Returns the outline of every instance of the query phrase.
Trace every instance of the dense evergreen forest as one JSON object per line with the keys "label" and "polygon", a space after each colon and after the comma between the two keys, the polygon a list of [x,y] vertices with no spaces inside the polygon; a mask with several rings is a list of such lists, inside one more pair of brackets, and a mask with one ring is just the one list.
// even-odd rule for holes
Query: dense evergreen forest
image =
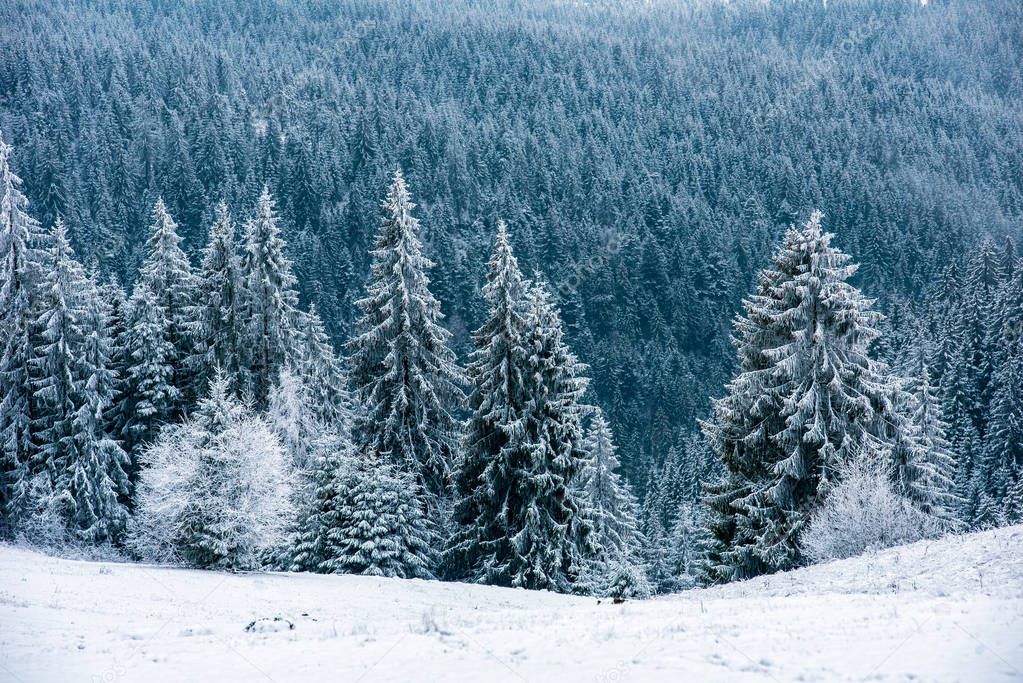
{"label": "dense evergreen forest", "polygon": [[[704,449],[696,426],[734,369],[730,321],[787,229],[821,207],[841,249],[863,264],[853,280],[889,315],[877,354],[908,368],[912,346],[967,355],[942,323],[970,296],[992,315],[994,295],[1013,274],[1005,240],[1023,231],[1023,14],[1014,0],[903,2],[511,3],[233,0],[178,3],[153,0],[13,0],[0,9],[0,124],[35,217],[46,227],[61,216],[80,260],[130,287],[145,257],[154,203],[162,197],[189,254],[198,255],[221,200],[234,215],[249,215],[266,183],[275,200],[303,307],[313,304],[337,343],[353,335],[384,195],[394,169],[400,165],[415,192],[425,254],[438,264],[430,276],[458,357],[466,357],[471,332],[486,321],[485,299],[480,294],[498,218],[507,222],[523,272],[541,271],[565,320],[568,342],[592,375],[588,400],[602,408],[616,434],[625,473],[642,493],[652,470]],[[982,451],[995,353],[986,341],[973,383],[984,401],[965,400],[956,439]],[[936,386],[946,369],[933,359]],[[975,321],[991,335],[995,322]]]}

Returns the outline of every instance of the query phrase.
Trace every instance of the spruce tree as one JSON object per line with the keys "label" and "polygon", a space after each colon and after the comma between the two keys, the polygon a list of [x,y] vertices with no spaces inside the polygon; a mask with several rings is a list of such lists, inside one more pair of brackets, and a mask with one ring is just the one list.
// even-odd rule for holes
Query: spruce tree
{"label": "spruce tree", "polygon": [[70,455],[74,450],[74,425],[77,376],[84,342],[83,326],[85,315],[83,294],[87,283],[84,271],[74,256],[63,221],[58,218],[53,227],[42,266],[39,311],[33,324],[38,342],[31,361],[33,398],[36,413],[33,421],[34,445],[32,468],[37,471],[45,469],[56,484],[59,474],[67,468]]}
{"label": "spruce tree", "polygon": [[297,281],[292,271],[292,265],[285,253],[285,245],[280,232],[278,215],[268,187],[264,186],[258,201],[255,217],[246,223],[244,252],[241,261],[241,279],[244,289],[242,300],[246,326],[243,346],[246,369],[249,383],[248,389],[259,407],[266,407],[270,388],[277,381],[280,369],[291,360],[291,349],[295,341],[295,333],[298,297],[295,287]]}
{"label": "spruce tree", "polygon": [[302,377],[308,391],[313,411],[317,420],[328,428],[334,430],[350,431],[353,414],[353,402],[348,389],[349,378],[343,364],[328,337],[321,318],[313,304],[308,312],[299,315],[301,347],[294,362],[295,372]]}
{"label": "spruce tree", "polygon": [[[129,372],[132,362],[129,349],[129,331],[130,307],[125,291],[115,277],[111,276],[98,288],[101,303],[107,315],[107,328],[110,345],[109,367],[113,376],[113,392],[110,405],[105,414],[106,432],[120,443],[125,452],[129,450],[123,439],[129,415],[122,411],[128,407],[127,393],[131,388],[128,380]],[[129,461],[129,474],[131,465]]]}
{"label": "spruce tree", "polygon": [[640,531],[637,515],[638,503],[634,495],[617,471],[620,465],[611,429],[599,408],[594,408],[589,426],[579,447],[584,459],[580,472],[572,483],[581,507],[580,512],[592,529],[592,539],[597,555],[592,558],[590,571],[598,581],[609,584],[613,574],[623,566],[635,566],[638,574],[642,574],[641,556],[645,541]]}
{"label": "spruce tree", "polygon": [[470,414],[466,426],[462,455],[455,474],[455,503],[453,516],[457,529],[448,550],[447,564],[454,575],[480,581],[486,579],[482,564],[487,545],[493,544],[502,532],[500,526],[500,507],[505,490],[511,483],[507,472],[514,449],[515,426],[524,418],[528,397],[525,393],[529,376],[529,351],[526,347],[525,292],[526,285],[511,247],[505,225],[502,221],[498,226],[495,248],[488,266],[487,281],[483,288],[483,295],[490,308],[487,320],[473,335],[474,347],[466,372],[471,388],[469,399]]}
{"label": "spruce tree", "polygon": [[959,502],[955,497],[955,458],[946,436],[949,427],[943,418],[942,406],[936,391],[931,385],[929,368],[925,363],[921,363],[913,394],[910,398],[912,411],[908,430],[913,437],[908,441],[910,454],[908,466],[900,475],[896,475],[897,492],[910,499],[921,511],[950,522],[955,519],[959,511]]}
{"label": "spruce tree", "polygon": [[280,370],[279,378],[270,396],[267,414],[267,421],[292,459],[293,464],[299,471],[309,469],[312,464],[312,449],[320,435],[327,426],[318,419],[309,387],[303,377],[287,367]]}
{"label": "spruce tree", "polygon": [[159,313],[158,323],[163,327],[162,335],[169,345],[170,355],[167,360],[171,371],[169,382],[177,391],[177,402],[170,412],[177,418],[195,399],[195,299],[197,283],[187,256],[180,246],[182,240],[177,231],[177,225],[168,212],[162,199],[158,199],[152,213],[151,234],[146,245],[146,256],[140,271],[137,286],[141,285],[151,293]]}
{"label": "spruce tree", "polygon": [[243,329],[241,312],[242,296],[240,262],[235,241],[235,227],[225,203],[221,202],[216,206],[214,221],[210,228],[207,243],[203,250],[197,285],[195,342],[199,360],[200,384],[207,385],[217,368],[222,369],[234,388],[241,387]]}
{"label": "spruce tree", "polygon": [[831,246],[832,235],[821,231],[821,213],[816,211],[802,229],[791,228],[775,258],[775,267],[761,273],[756,293],[743,302],[745,316],[737,318],[735,339],[740,371],[728,385],[727,396],[713,402],[713,417],[702,424],[710,445],[729,472],[725,482],[710,489],[708,501],[715,515],[711,525],[716,540],[708,561],[711,580],[727,580],[796,567],[802,560],[797,539],[816,503],[843,463],[859,456],[865,447],[879,452],[892,443],[884,417],[892,413],[893,381],[867,353],[880,317],[865,297],[847,282],[856,269],[847,255]]}
{"label": "spruce tree", "polygon": [[10,534],[24,504],[28,489],[29,462],[32,450],[32,390],[29,379],[29,365],[33,350],[31,334],[34,291],[34,264],[37,259],[35,245],[39,225],[27,213],[28,201],[20,189],[21,180],[10,167],[11,146],[5,143],[0,133],[0,538]]}
{"label": "spruce tree", "polygon": [[133,479],[137,469],[136,457],[139,446],[152,442],[161,426],[174,420],[181,404],[181,394],[174,382],[175,351],[169,337],[166,317],[157,297],[147,284],[140,281],[136,285],[128,304],[128,322],[124,347],[127,353],[127,371],[116,411],[123,419],[120,437],[125,449],[133,458],[130,470]]}
{"label": "spruce tree", "polygon": [[356,302],[361,312],[356,336],[349,342],[351,377],[361,409],[355,424],[355,438],[359,449],[368,459],[377,456],[414,475],[431,498],[446,497],[450,470],[460,426],[454,412],[464,398],[460,386],[464,380],[448,344],[451,334],[439,324],[444,317],[429,287],[428,269],[434,264],[424,256],[418,235],[420,222],[411,214],[414,206],[400,170],[395,173],[384,204],[385,214],[372,253],[371,279],[364,297]]}
{"label": "spruce tree", "polygon": [[435,530],[423,510],[419,486],[411,474],[399,471],[387,462],[369,459],[353,452],[349,443],[343,438],[334,446],[322,450],[315,472],[315,490],[310,507],[302,518],[291,569],[327,573],[347,573],[400,578],[432,578],[437,561]]}
{"label": "spruce tree", "polygon": [[495,252],[490,262],[484,296],[490,308],[486,322],[473,336],[475,347],[468,372],[472,387],[469,403],[471,412],[465,438],[464,455],[456,475],[455,533],[449,547],[447,561],[453,576],[475,582],[563,591],[570,590],[595,550],[585,518],[579,515],[579,501],[570,486],[582,466],[580,398],[586,387],[582,366],[565,346],[561,321],[544,287],[523,281],[502,224],[499,228]]}
{"label": "spruce tree", "polygon": [[101,297],[94,277],[90,277],[85,289],[84,317],[82,323],[83,340],[75,380],[75,411],[72,427],[72,452],[68,454],[65,470],[57,475],[57,493],[66,491],[70,502],[68,528],[76,537],[91,542],[115,541],[119,539],[127,521],[127,513],[123,502],[128,493],[128,457],[119,444],[107,431],[105,414],[112,402],[115,378],[110,366],[112,348],[108,328],[109,308]]}

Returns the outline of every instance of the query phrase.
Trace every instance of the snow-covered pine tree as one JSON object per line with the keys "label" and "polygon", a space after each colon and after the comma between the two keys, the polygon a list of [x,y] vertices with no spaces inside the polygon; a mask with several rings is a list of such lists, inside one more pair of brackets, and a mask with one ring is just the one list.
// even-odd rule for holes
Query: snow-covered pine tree
{"label": "snow-covered pine tree", "polygon": [[1022,351],[1007,358],[1005,364],[996,370],[988,436],[985,440],[983,470],[989,473],[987,477],[987,488],[984,493],[994,509],[984,516],[981,521],[985,523],[1017,523],[1023,510],[1023,501],[1018,498],[1022,489],[1019,479],[1023,471],[1023,348]]}
{"label": "snow-covered pine tree", "polygon": [[128,493],[128,457],[119,444],[106,430],[107,424],[104,415],[112,401],[115,377],[110,367],[112,348],[108,329],[109,307],[101,296],[93,274],[89,279],[84,290],[84,316],[81,323],[82,341],[75,379],[75,410],[71,444],[73,451],[66,456],[66,468],[58,474],[55,487],[58,494],[67,493],[69,518],[67,522],[69,530],[75,537],[92,543],[117,541],[126,526],[127,514],[123,501]]}
{"label": "snow-covered pine tree", "polygon": [[985,527],[997,524],[1000,505],[992,494],[998,487],[993,480],[996,470],[988,466],[984,443],[987,438],[994,385],[994,376],[998,360],[996,352],[1002,314],[997,295],[1005,275],[1003,255],[992,240],[985,239],[967,261],[962,286],[961,300],[949,325],[956,352],[947,382],[943,383],[947,411],[946,416],[950,423],[950,438],[954,451],[960,455],[959,494],[963,506],[962,517],[972,526]]}
{"label": "snow-covered pine tree", "polygon": [[[955,487],[956,462],[947,438],[948,426],[943,419],[942,406],[940,400],[931,384],[929,368],[925,362],[921,362],[912,395],[908,397],[911,401],[908,431],[912,438],[907,441],[910,458],[904,471],[895,473],[896,492],[908,498],[920,511],[951,523],[959,512],[959,502],[954,496]],[[903,463],[895,462],[896,467]]]}
{"label": "snow-covered pine tree", "polygon": [[511,247],[505,223],[499,222],[494,252],[488,266],[487,282],[483,285],[483,297],[489,305],[488,319],[473,335],[474,346],[466,372],[471,388],[469,399],[470,415],[467,422],[462,453],[455,474],[455,501],[453,518],[457,527],[447,551],[445,563],[453,576],[479,581],[487,581],[485,562],[491,559],[488,548],[496,542],[507,543],[500,525],[501,507],[512,483],[507,477],[512,458],[516,457],[515,425],[521,424],[529,397],[526,393],[529,376],[529,351],[525,345],[526,326],[524,297],[526,285]]}
{"label": "snow-covered pine tree", "polygon": [[674,517],[674,523],[667,537],[667,557],[674,590],[685,590],[696,587],[702,581],[707,553],[707,547],[711,540],[707,529],[706,510],[698,501],[684,501],[678,505]]}
{"label": "snow-covered pine tree", "polygon": [[155,442],[142,453],[143,468],[137,492],[136,510],[127,546],[144,559],[185,563],[202,568],[255,569],[282,549],[287,528],[293,522],[292,489],[294,481],[288,458],[278,439],[262,418],[252,412],[231,395],[225,374],[218,373],[191,418],[162,428]]}
{"label": "snow-covered pine tree", "polygon": [[569,591],[595,550],[586,520],[579,515],[579,502],[569,485],[582,468],[580,398],[586,387],[584,367],[565,346],[561,321],[544,287],[523,281],[504,226],[500,224],[494,254],[490,261],[484,296],[490,306],[486,323],[472,335],[475,345],[468,372],[472,387],[464,454],[457,471],[455,521],[458,527],[448,548],[447,563],[453,576],[475,582],[563,591]]}
{"label": "snow-covered pine tree", "polygon": [[200,390],[208,383],[219,367],[224,372],[235,389],[244,385],[240,378],[242,370],[241,356],[244,330],[241,315],[241,280],[240,261],[236,245],[234,224],[224,201],[216,206],[214,220],[210,228],[207,243],[203,250],[197,286],[195,344],[200,357],[198,365]]}
{"label": "snow-covered pine tree", "polygon": [[32,450],[32,391],[29,378],[29,364],[33,351],[31,339],[35,285],[35,264],[38,259],[35,242],[39,228],[37,222],[27,214],[28,201],[20,189],[21,180],[10,167],[11,145],[6,144],[0,133],[0,537],[6,537],[12,532],[28,492],[29,463]]}
{"label": "snow-covered pine tree", "polygon": [[158,199],[152,213],[151,234],[146,245],[146,256],[140,271],[136,288],[140,285],[150,292],[159,310],[159,317],[155,319],[163,328],[162,335],[171,349],[167,361],[171,373],[169,382],[177,391],[176,402],[171,408],[171,415],[176,418],[196,399],[195,374],[195,327],[196,281],[188,257],[180,246],[182,239],[177,232],[177,227],[162,199]]}
{"label": "snow-covered pine tree", "polygon": [[74,451],[74,420],[76,412],[76,383],[84,341],[83,326],[85,315],[83,295],[87,283],[84,270],[75,258],[63,221],[58,218],[52,229],[41,271],[39,307],[33,325],[37,342],[31,362],[34,414],[34,447],[31,468],[35,471],[46,470],[56,486],[60,476],[68,467],[68,459]]}
{"label": "snow-covered pine tree", "polygon": [[336,445],[320,449],[314,477],[315,489],[311,504],[301,520],[291,570],[325,573],[345,573],[404,578],[433,578],[437,560],[435,531],[423,508],[418,484],[411,474],[398,471],[390,463],[356,454],[347,438],[335,437]]}
{"label": "snow-covered pine tree", "polygon": [[709,452],[702,436],[697,433],[689,433],[680,436],[670,450],[662,467],[654,472],[648,483],[642,509],[642,527],[648,539],[644,553],[651,581],[658,592],[670,592],[693,587],[704,579],[704,562],[710,541],[707,525],[707,516],[701,502],[705,484],[714,484],[721,476],[721,463]]}
{"label": "snow-covered pine tree", "polygon": [[309,387],[302,376],[288,367],[283,367],[280,372],[278,381],[270,395],[267,413],[267,421],[292,459],[293,465],[300,471],[309,470],[313,464],[312,453],[317,440],[326,427],[318,418]]}
{"label": "snow-covered pine tree", "polygon": [[[588,559],[588,573],[595,584],[594,589],[599,592],[606,592],[606,587],[611,585],[612,574],[620,572],[622,566],[633,566],[635,570],[630,576],[634,579],[644,574],[642,555],[645,543],[637,516],[638,502],[628,485],[616,471],[620,465],[612,431],[599,408],[594,407],[588,428],[580,445],[584,460],[580,471],[572,485],[581,509],[579,514],[584,517],[593,530],[592,539],[597,552],[596,556]],[[632,588],[637,592],[643,592],[638,584]]]}
{"label": "snow-covered pine tree", "polygon": [[353,415],[353,403],[348,387],[348,377],[343,364],[330,341],[316,307],[312,304],[309,311],[299,315],[301,347],[294,362],[296,371],[303,379],[310,396],[311,404],[317,421],[335,431],[350,432]]}
{"label": "snow-covered pine tree", "polygon": [[243,284],[242,308],[246,322],[243,349],[250,391],[258,407],[266,407],[271,386],[277,381],[280,369],[291,361],[291,347],[295,343],[298,297],[295,287],[297,281],[292,271],[292,265],[285,253],[285,243],[281,236],[275,203],[265,185],[258,201],[255,217],[246,222],[244,251],[241,261],[241,280]]}
{"label": "snow-covered pine tree", "polygon": [[794,567],[802,561],[797,538],[818,500],[821,487],[833,479],[843,463],[856,456],[871,438],[878,447],[890,443],[882,416],[893,413],[891,377],[867,353],[880,315],[871,310],[871,301],[846,281],[857,270],[847,255],[831,246],[832,235],[821,230],[822,214],[818,211],[800,228],[791,228],[775,258],[775,267],[761,272],[756,293],[744,301],[745,316],[737,318],[735,341],[741,371],[728,385],[728,395],[713,402],[713,417],[701,424],[710,446],[728,470],[727,480],[709,490],[708,502],[715,516],[711,526],[715,539],[708,561],[711,580],[729,580]]}
{"label": "snow-covered pine tree", "polygon": [[[110,346],[109,367],[113,376],[113,392],[110,405],[105,414],[105,431],[113,438],[128,452],[123,440],[124,429],[129,416],[121,411],[127,407],[127,392],[130,388],[128,380],[129,369],[132,363],[128,346],[129,339],[128,328],[130,313],[128,300],[125,291],[115,277],[111,276],[97,288],[107,317],[106,325]],[[131,479],[131,464],[129,455],[129,482]]]}
{"label": "snow-covered pine tree", "polygon": [[385,214],[372,253],[371,279],[365,296],[356,302],[361,312],[356,336],[349,342],[351,377],[361,409],[355,421],[355,442],[366,458],[378,455],[415,476],[434,503],[447,495],[448,478],[461,426],[453,413],[464,399],[461,388],[463,378],[448,343],[451,334],[441,326],[441,306],[430,291],[427,270],[434,264],[422,254],[418,221],[412,214],[413,204],[401,170],[396,171],[383,206]]}
{"label": "snow-covered pine tree", "polygon": [[176,418],[182,395],[174,383],[175,350],[169,338],[164,310],[155,294],[145,282],[138,281],[128,303],[128,322],[125,342],[128,364],[116,410],[121,419],[122,429],[119,435],[125,449],[133,459],[130,470],[133,479],[137,471],[136,458],[139,446],[153,442],[160,427]]}
{"label": "snow-covered pine tree", "polygon": [[992,380],[989,420],[979,471],[983,473],[981,516],[983,522],[1017,523],[1023,516],[1023,484],[1020,480],[1023,475],[1023,269],[1017,265],[1006,282],[1000,295],[997,308],[1000,313],[1000,323],[994,351],[996,366]]}

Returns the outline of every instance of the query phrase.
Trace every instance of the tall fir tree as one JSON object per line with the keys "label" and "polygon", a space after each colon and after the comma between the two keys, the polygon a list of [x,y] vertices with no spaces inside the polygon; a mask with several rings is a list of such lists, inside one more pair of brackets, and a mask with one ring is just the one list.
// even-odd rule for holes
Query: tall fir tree
{"label": "tall fir tree", "polygon": [[287,258],[274,201],[265,185],[257,203],[256,215],[246,223],[244,252],[241,261],[241,279],[244,289],[242,299],[246,328],[243,345],[248,387],[258,407],[266,407],[270,389],[277,380],[280,370],[291,361],[291,349],[296,340],[296,321],[298,301],[291,261]]}
{"label": "tall fir tree", "polygon": [[468,373],[472,386],[464,453],[456,478],[455,532],[447,553],[447,563],[452,576],[480,583],[569,591],[595,550],[586,519],[579,514],[579,502],[570,484],[582,468],[580,398],[585,389],[584,369],[564,343],[562,325],[545,289],[523,280],[502,223],[483,292],[490,309],[486,322],[473,336],[474,346]]}
{"label": "tall fir tree", "polygon": [[195,342],[199,360],[200,385],[206,386],[218,368],[223,371],[235,389],[241,387],[243,328],[241,312],[242,292],[240,260],[237,250],[234,224],[225,203],[221,202],[216,206],[214,220],[210,228],[207,243],[203,249],[197,285]]}
{"label": "tall fir tree", "polygon": [[178,390],[179,402],[173,409],[174,417],[178,416],[196,400],[195,373],[195,299],[197,282],[187,255],[180,246],[182,239],[177,232],[177,225],[170,215],[162,199],[158,199],[153,209],[151,233],[146,245],[146,257],[141,267],[138,282],[151,292],[159,309],[164,329],[163,335],[170,347],[171,384]]}
{"label": "tall fir tree", "polygon": [[40,284],[40,301],[34,326],[37,345],[31,362],[33,398],[35,413],[33,426],[34,440],[32,470],[46,472],[54,482],[67,467],[67,460],[74,451],[74,424],[77,375],[83,347],[85,312],[83,294],[87,283],[84,270],[75,258],[63,221],[58,218],[53,227],[43,263]]}
{"label": "tall fir tree", "polygon": [[194,397],[195,383],[195,279],[187,256],[181,248],[177,227],[161,198],[156,202],[152,215],[151,233],[146,246],[146,256],[128,304],[125,338],[121,344],[127,365],[116,411],[121,417],[121,438],[125,449],[133,458],[130,470],[133,478],[137,470],[136,456],[139,446],[153,441],[160,426],[181,417]]}
{"label": "tall fir tree", "polygon": [[708,502],[714,514],[712,530],[716,540],[708,561],[711,580],[729,580],[797,566],[802,560],[797,538],[827,485],[834,480],[841,465],[867,450],[878,451],[892,443],[885,417],[892,414],[893,381],[868,354],[880,315],[870,309],[872,302],[847,282],[856,270],[849,256],[831,246],[832,235],[821,230],[822,213],[816,211],[802,228],[791,228],[774,260],[774,267],[761,273],[756,293],[744,301],[745,316],[737,318],[734,344],[738,352],[739,374],[728,384],[726,397],[713,401],[713,416],[702,425],[710,446],[729,471],[726,481],[710,489]]}
{"label": "tall fir tree", "polygon": [[958,517],[960,503],[955,496],[956,460],[947,438],[948,426],[943,417],[943,408],[935,388],[931,385],[930,372],[926,362],[921,361],[912,394],[909,398],[911,413],[908,428],[911,432],[909,466],[896,481],[897,491],[908,498],[922,511],[950,523]]}
{"label": "tall fir tree", "polygon": [[138,470],[137,454],[139,447],[152,442],[161,426],[175,420],[181,401],[181,394],[174,382],[175,352],[167,331],[166,317],[157,297],[147,284],[141,281],[136,284],[128,305],[127,327],[124,344],[128,363],[116,411],[122,419],[120,437],[125,449],[132,457],[130,472],[133,482]]}
{"label": "tall fir tree", "polygon": [[0,133],[0,537],[9,536],[26,501],[30,460],[32,449],[32,390],[29,379],[29,366],[33,351],[31,332],[34,300],[34,263],[39,259],[35,249],[39,226],[27,212],[28,201],[20,189],[21,180],[11,168],[12,146],[5,143]]}
{"label": "tall fir tree", "polygon": [[580,512],[592,529],[592,538],[596,553],[589,563],[588,571],[593,575],[593,581],[602,585],[595,588],[604,593],[621,565],[635,566],[639,574],[644,574],[642,558],[645,540],[639,527],[637,500],[629,487],[617,471],[620,465],[612,431],[599,408],[594,408],[590,422],[580,446],[584,461],[578,475],[572,482],[581,507]]}
{"label": "tall fir tree", "polygon": [[118,541],[127,523],[127,512],[124,502],[129,492],[127,472],[128,457],[117,440],[109,434],[106,413],[112,403],[116,378],[111,368],[112,345],[108,325],[111,309],[101,296],[93,274],[86,283],[82,330],[83,340],[75,380],[75,412],[73,420],[72,452],[68,454],[66,467],[58,476],[56,489],[58,493],[68,492],[68,528],[73,535],[89,543]]}
{"label": "tall fir tree", "polygon": [[292,459],[293,465],[300,471],[306,471],[312,467],[312,451],[318,437],[327,426],[318,419],[310,389],[303,377],[289,367],[283,367],[280,372],[278,380],[270,396],[267,414],[267,421]]}
{"label": "tall fir tree", "polygon": [[462,374],[448,345],[451,334],[441,326],[441,306],[430,291],[427,271],[434,264],[422,254],[418,220],[411,214],[414,206],[401,170],[396,171],[383,206],[385,214],[372,253],[371,279],[365,296],[356,302],[361,312],[356,336],[349,342],[351,377],[361,409],[355,424],[355,440],[364,457],[380,456],[400,470],[413,474],[434,501],[447,496],[449,475],[461,425],[453,413],[462,402]]}
{"label": "tall fir tree", "polygon": [[349,391],[349,379],[342,360],[336,352],[328,337],[315,305],[308,312],[299,314],[301,347],[294,362],[295,371],[302,377],[309,393],[312,409],[318,422],[335,431],[350,431],[354,412],[353,401]]}

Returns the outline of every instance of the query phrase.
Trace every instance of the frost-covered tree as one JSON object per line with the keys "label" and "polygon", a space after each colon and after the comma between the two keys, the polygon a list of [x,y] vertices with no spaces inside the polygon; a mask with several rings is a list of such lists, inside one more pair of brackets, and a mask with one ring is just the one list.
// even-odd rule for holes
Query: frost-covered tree
{"label": "frost-covered tree", "polygon": [[0,133],[0,537],[8,535],[16,521],[28,490],[29,465],[32,449],[32,389],[29,378],[29,364],[33,354],[32,334],[34,287],[34,264],[37,259],[35,242],[39,228],[37,222],[27,214],[28,201],[20,189],[21,180],[10,167],[11,145],[6,144]]}
{"label": "frost-covered tree", "polygon": [[[494,252],[490,260],[483,295],[489,306],[488,320],[473,335],[474,346],[467,369],[467,376],[471,386],[469,398],[470,416],[466,426],[462,455],[455,474],[455,493],[454,520],[458,528],[448,550],[448,564],[455,576],[471,576],[476,580],[485,580],[484,549],[501,535],[500,523],[501,508],[511,481],[505,478],[514,449],[515,426],[524,418],[528,397],[526,393],[529,376],[529,350],[525,345],[527,324],[524,298],[527,284],[523,278],[509,240],[505,224],[500,222]],[[499,467],[498,458],[505,461]]]}
{"label": "frost-covered tree", "polygon": [[[594,408],[590,423],[579,447],[584,459],[579,474],[572,482],[581,508],[580,512],[592,529],[592,540],[598,554],[587,560],[592,581],[607,583],[622,566],[635,566],[634,574],[643,575],[642,557],[645,540],[640,532],[637,514],[638,502],[628,485],[617,472],[620,465],[611,429],[599,408]],[[596,591],[603,592],[599,586],[593,586]]]}
{"label": "frost-covered tree", "polygon": [[152,561],[179,562],[202,568],[257,569],[272,553],[279,552],[293,519],[291,467],[280,442],[261,417],[254,414],[229,393],[227,376],[218,373],[191,419],[164,427],[155,442],[141,455],[143,465],[128,545],[138,556]]}
{"label": "frost-covered tree", "polygon": [[314,305],[309,311],[299,315],[301,346],[294,361],[295,370],[302,378],[309,394],[312,409],[317,420],[331,430],[350,432],[353,416],[353,401],[348,388],[349,380],[341,358],[337,354],[327,335],[322,321]]}
{"label": "frost-covered tree", "polygon": [[300,470],[306,470],[312,466],[312,452],[317,440],[326,427],[318,418],[309,388],[302,376],[285,366],[280,372],[278,382],[271,393],[267,413],[267,420],[272,430],[276,433],[285,449],[291,457],[295,467]]}
{"label": "frost-covered tree", "polygon": [[472,386],[469,402],[471,414],[466,432],[464,452],[456,477],[455,533],[448,549],[447,564],[453,576],[480,583],[568,591],[583,571],[586,559],[595,553],[587,521],[579,515],[579,501],[570,486],[582,466],[580,398],[586,387],[582,366],[564,343],[562,324],[543,287],[523,281],[503,226],[499,226],[497,241],[483,293],[490,308],[486,322],[473,336],[474,346],[468,373]]}
{"label": "frost-covered tree", "polygon": [[345,573],[404,578],[432,578],[437,559],[434,528],[424,513],[417,483],[412,475],[397,470],[389,462],[368,460],[354,451],[347,439],[335,437],[334,442],[321,449],[315,472],[315,491],[310,504],[300,523],[292,564],[292,570],[325,573]]}
{"label": "frost-covered tree", "polygon": [[216,206],[214,220],[210,228],[207,243],[203,250],[197,285],[195,335],[196,350],[200,357],[199,364],[200,384],[205,385],[219,367],[236,387],[242,386],[240,375],[242,368],[241,358],[244,328],[241,314],[242,292],[240,261],[236,245],[234,224],[226,205],[222,202]]}
{"label": "frost-covered tree", "polygon": [[136,288],[141,285],[152,295],[158,310],[157,322],[161,325],[163,337],[169,345],[170,355],[167,359],[171,371],[170,384],[177,390],[178,404],[173,406],[172,414],[177,417],[195,398],[195,300],[197,283],[187,256],[180,246],[182,240],[177,231],[177,225],[170,215],[162,199],[158,199],[152,213],[151,233],[146,245],[146,257],[141,267]]}
{"label": "frost-covered tree", "polygon": [[101,297],[94,276],[89,278],[84,291],[84,315],[81,323],[82,343],[75,375],[75,411],[72,422],[71,452],[65,455],[66,464],[56,477],[58,494],[68,494],[68,529],[75,538],[95,543],[119,540],[127,521],[127,513],[123,501],[129,490],[127,473],[128,457],[119,444],[107,431],[107,423],[104,416],[112,401],[115,377],[110,367],[112,348],[108,330],[109,308]]}
{"label": "frost-covered tree", "polygon": [[800,540],[801,548],[808,559],[818,562],[855,556],[869,550],[877,550],[940,535],[943,529],[939,519],[924,513],[894,489],[892,474],[886,464],[866,453],[863,458],[852,460],[842,466],[842,475],[826,493],[824,503],[813,511]]}
{"label": "frost-covered tree", "polygon": [[246,223],[244,252],[241,261],[241,279],[244,289],[242,300],[246,327],[243,348],[250,390],[258,406],[265,407],[271,386],[277,381],[280,370],[291,358],[291,348],[296,341],[295,332],[298,297],[295,289],[296,279],[292,271],[292,265],[285,253],[285,244],[280,232],[278,215],[268,187],[264,187],[257,204],[256,215]]}
{"label": "frost-covered tree", "polygon": [[911,398],[911,412],[908,430],[911,437],[908,441],[910,457],[904,471],[896,475],[896,491],[907,497],[923,512],[950,522],[954,519],[958,512],[959,501],[955,497],[955,459],[946,436],[949,428],[943,417],[941,401],[932,386],[928,366],[922,362]]}
{"label": "frost-covered tree", "polygon": [[[127,393],[131,388],[128,381],[129,369],[132,364],[128,345],[130,309],[126,293],[116,278],[112,276],[99,286],[98,290],[107,318],[106,324],[110,347],[109,367],[113,375],[113,392],[110,405],[105,414],[106,431],[113,438],[118,440],[124,450],[130,451],[124,440],[125,426],[130,416],[123,411],[129,406]],[[129,463],[129,481],[133,474]]]}
{"label": "frost-covered tree", "polygon": [[994,509],[984,515],[983,519],[1003,523],[1018,523],[1023,513],[1023,500],[1019,497],[1023,489],[1019,480],[1023,472],[1023,354],[1017,353],[1006,361],[996,372],[994,380],[995,386],[988,437],[985,443],[983,470],[987,475],[983,493],[986,503]]}
{"label": "frost-covered tree", "polygon": [[[122,429],[119,435],[126,451],[134,457],[139,446],[152,442],[161,426],[174,420],[181,402],[181,392],[174,383],[175,350],[169,337],[164,310],[154,292],[143,282],[137,282],[128,305],[128,323],[124,343],[128,363],[116,411],[121,418]],[[132,473],[138,468],[133,462]]]}
{"label": "frost-covered tree", "polygon": [[685,590],[696,587],[703,579],[708,546],[711,540],[707,529],[706,510],[699,502],[685,501],[678,505],[673,525],[667,537],[667,556],[671,579],[674,585],[672,590]]}
{"label": "frost-covered tree", "polygon": [[448,345],[450,333],[441,326],[441,306],[430,291],[427,271],[434,264],[422,254],[418,221],[412,214],[413,204],[401,170],[396,171],[383,205],[384,215],[372,253],[371,277],[365,296],[356,302],[361,312],[356,336],[349,342],[351,377],[361,409],[355,424],[355,440],[366,458],[378,456],[391,462],[399,469],[413,474],[432,498],[445,496],[460,425],[453,413],[462,401],[462,374]]}
{"label": "frost-covered tree", "polygon": [[725,483],[712,487],[708,501],[715,515],[711,525],[716,540],[709,559],[712,580],[729,580],[794,567],[802,561],[798,538],[819,499],[821,486],[837,478],[840,467],[867,447],[885,449],[906,435],[889,433],[895,411],[892,399],[897,385],[882,367],[867,354],[881,316],[870,308],[873,303],[847,281],[857,269],[848,256],[830,245],[833,236],[821,229],[822,214],[816,211],[802,228],[790,228],[774,260],[774,267],[761,272],[756,293],[743,302],[745,314],[736,320],[734,344],[738,352],[739,374],[727,385],[727,396],[713,402],[713,416],[702,425],[711,447],[729,471]]}
{"label": "frost-covered tree", "polygon": [[85,312],[83,293],[87,285],[85,273],[75,257],[63,222],[59,218],[53,226],[41,268],[39,308],[33,325],[37,342],[31,362],[34,411],[33,431],[34,437],[33,471],[47,470],[55,482],[68,465],[68,458],[73,451],[76,390],[83,343],[83,327]]}

